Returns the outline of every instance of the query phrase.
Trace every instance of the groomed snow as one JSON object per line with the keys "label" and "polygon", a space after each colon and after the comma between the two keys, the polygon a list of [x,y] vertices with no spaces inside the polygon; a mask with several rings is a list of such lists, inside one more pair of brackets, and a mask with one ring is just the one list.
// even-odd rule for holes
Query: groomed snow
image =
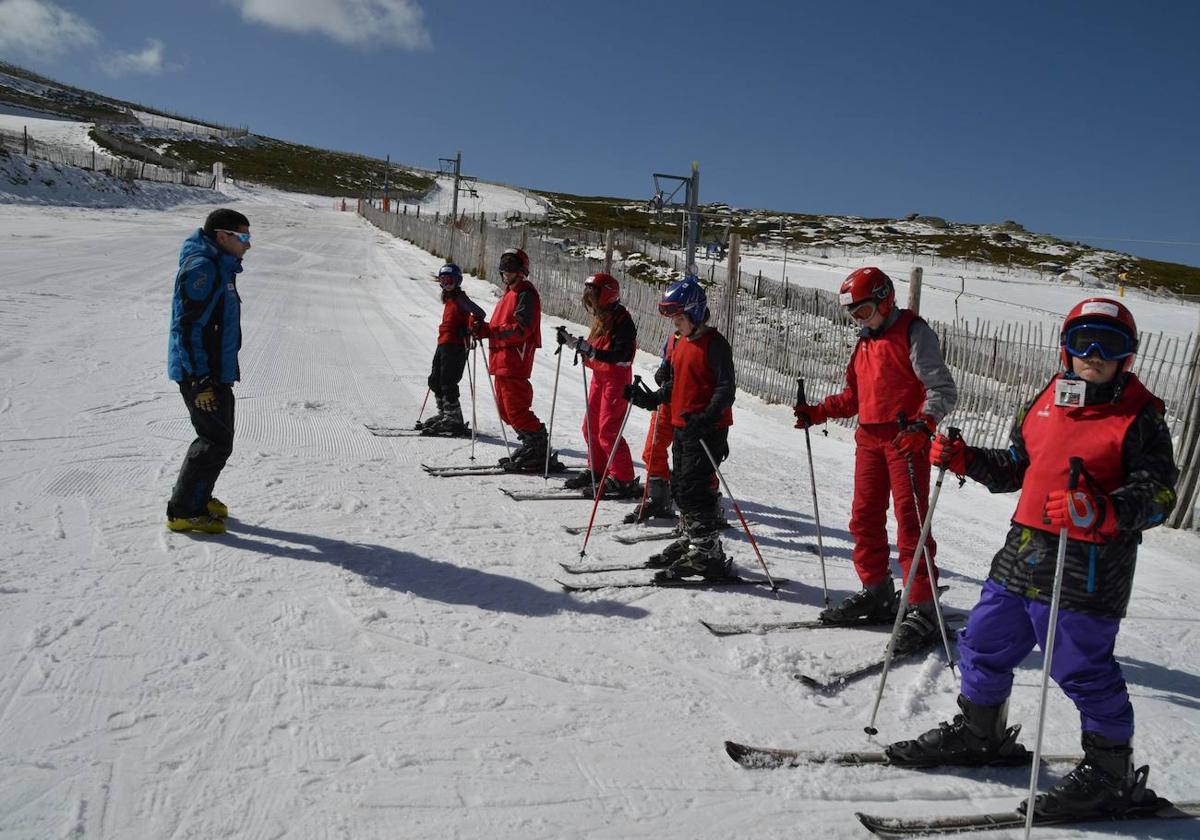
{"label": "groomed snow", "polygon": [[[261,190],[234,205],[250,215],[254,242],[239,280],[245,330],[235,451],[216,491],[234,513],[228,535],[196,538],[164,530],[164,506],[191,432],[177,389],[165,378],[166,327],[178,246],[210,209],[202,205],[159,211],[0,206],[0,500],[7,530],[0,572],[0,836],[7,838],[657,838],[864,838],[852,813],[915,814],[1008,809],[1025,795],[1023,771],[920,773],[874,767],[745,771],[723,755],[724,738],[765,745],[861,749],[877,682],[870,679],[827,697],[790,678],[797,668],[818,673],[873,657],[884,641],[861,630],[716,639],[697,622],[814,618],[823,600],[817,559],[802,548],[815,537],[804,444],[788,410],[739,394],[726,473],[774,574],[790,581],[781,592],[629,590],[570,596],[553,581],[582,543],[559,526],[587,522],[587,502],[510,502],[498,487],[542,487],[540,477],[429,478],[420,463],[467,463],[470,442],[372,437],[362,423],[411,424],[418,415],[441,307],[432,275],[440,261],[314,199],[282,200]],[[1151,784],[1167,797],[1194,798],[1200,641],[1195,629],[1198,535],[1161,530],[1147,533],[1129,616],[1117,646],[1138,714],[1137,760],[1151,763]],[[950,607],[970,608],[1016,500],[948,482],[934,517]],[[846,532],[854,446],[841,428],[812,438],[832,596],[856,589]],[[953,714],[956,681],[935,655],[893,669],[880,709],[881,739],[912,736]],[[581,462],[581,369],[561,368],[553,440],[572,464]],[[1039,832],[1038,837],[1194,837],[1194,825],[1168,824]],[[1051,691],[1047,752],[1076,752],[1078,716],[1059,692]],[[1040,658],[1018,672],[1010,719],[1034,730]],[[485,380],[479,379],[480,462],[504,453]],[[534,366],[535,408],[547,420],[557,358],[543,347]],[[634,560],[649,551],[593,535],[589,558]],[[743,535],[727,540],[740,571],[753,575],[757,563]],[[634,411],[626,435],[639,453],[647,415]],[[468,277],[466,289],[490,310],[493,287]],[[616,520],[629,505],[603,502],[597,521]]]}

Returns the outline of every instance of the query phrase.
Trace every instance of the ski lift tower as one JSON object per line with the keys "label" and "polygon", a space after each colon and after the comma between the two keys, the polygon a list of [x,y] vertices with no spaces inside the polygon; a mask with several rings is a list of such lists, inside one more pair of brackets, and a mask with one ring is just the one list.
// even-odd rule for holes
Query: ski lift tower
{"label": "ski lift tower", "polygon": [[[681,208],[686,224],[686,251],[685,270],[690,273],[694,270],[700,225],[700,216],[698,208],[699,167],[697,162],[693,161],[691,175],[687,177],[658,173],[653,174],[655,192],[652,202],[659,212],[665,207]],[[682,189],[684,193],[681,201],[677,199]]]}
{"label": "ski lift tower", "polygon": [[439,158],[439,175],[453,176],[454,181],[451,219],[453,224],[458,222],[458,197],[460,192],[472,197],[479,197],[473,185],[476,180],[475,176],[465,176],[461,174],[461,158],[462,154],[460,149],[454,158]]}

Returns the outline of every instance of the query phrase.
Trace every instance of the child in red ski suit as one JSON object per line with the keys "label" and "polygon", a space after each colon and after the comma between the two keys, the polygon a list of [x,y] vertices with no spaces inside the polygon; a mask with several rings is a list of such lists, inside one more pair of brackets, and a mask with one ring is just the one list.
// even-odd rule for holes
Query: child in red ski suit
{"label": "child in red ski suit", "polygon": [[500,257],[499,271],[506,289],[488,321],[472,316],[469,325],[475,338],[489,338],[488,371],[494,378],[495,396],[501,421],[513,427],[521,443],[501,464],[515,471],[537,472],[544,466],[548,441],[547,429],[531,408],[533,393],[530,381],[536,349],[541,346],[541,307],[538,292],[529,279],[529,258],[522,249],[507,249]]}
{"label": "child in red ski suit", "polygon": [[[637,330],[632,318],[620,301],[619,283],[613,276],[598,272],[585,280],[582,303],[594,319],[587,339],[573,336],[563,327],[558,328],[557,339],[560,345],[569,344],[583,357],[585,366],[592,371],[583,430],[589,456],[589,467],[563,484],[567,489],[579,489],[590,498],[594,482],[604,481],[604,496],[611,498],[630,498],[640,496],[641,488],[635,476],[628,443],[619,433],[629,405],[622,392],[632,381],[632,364],[636,349]],[[612,458],[608,475],[603,473]]]}
{"label": "child in red ski suit", "polygon": [[480,319],[484,317],[484,311],[468,297],[461,287],[463,276],[460,267],[453,263],[446,263],[438,272],[437,279],[442,288],[443,316],[438,329],[437,347],[432,362],[428,385],[436,400],[437,414],[417,426],[423,434],[452,436],[468,434],[469,430],[463,419],[459,385],[466,363],[470,337],[468,323],[472,315]]}
{"label": "child in red ski suit", "polygon": [[659,303],[660,314],[671,318],[680,337],[671,352],[664,382],[655,393],[630,384],[626,389],[626,397],[638,407],[652,411],[663,405],[670,405],[673,430],[671,490],[680,512],[683,537],[649,560],[648,565],[665,567],[654,576],[659,582],[699,576],[710,581],[729,577],[732,567],[721,546],[719,531],[723,523],[717,486],[716,465],[729,456],[728,431],[733,422],[732,407],[737,392],[732,348],[722,334],[709,324],[710,316],[703,287],[692,274],[666,289]]}
{"label": "child in red ski suit", "polygon": [[[853,271],[840,288],[840,303],[862,328],[846,371],[847,388],[816,405],[795,405],[796,428],[804,428],[834,418],[858,416],[853,508],[849,528],[855,542],[852,559],[864,589],[820,614],[821,620],[832,624],[894,621],[897,601],[891,577],[886,520],[889,494],[896,507],[898,559],[905,576],[915,574],[908,608],[894,644],[895,656],[908,655],[936,643],[938,633],[933,603],[935,582],[930,581],[923,558],[913,557],[928,504],[930,468],[926,454],[935,427],[957,402],[957,388],[941,355],[936,336],[924,320],[909,310],[896,308],[893,281],[878,268],[870,267]],[[924,547],[932,559],[936,554],[936,544],[930,534]],[[897,417],[902,413],[906,421],[902,428]]]}

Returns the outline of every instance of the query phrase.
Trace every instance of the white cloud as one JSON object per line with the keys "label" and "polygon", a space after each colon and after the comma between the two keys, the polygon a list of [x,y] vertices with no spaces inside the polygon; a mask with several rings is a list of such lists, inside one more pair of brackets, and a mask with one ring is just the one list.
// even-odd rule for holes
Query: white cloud
{"label": "white cloud", "polygon": [[101,68],[111,76],[121,76],[135,74],[143,74],[156,75],[164,71],[164,44],[157,39],[148,39],[146,48],[139,52],[118,53],[101,60]]}
{"label": "white cloud", "polygon": [[341,43],[353,46],[366,46],[376,44],[393,44],[411,50],[426,49],[432,44],[424,22],[424,12],[416,0],[227,0],[239,9],[245,20],[293,32],[314,32],[326,35]]}
{"label": "white cloud", "polygon": [[87,21],[75,14],[51,3],[40,0],[0,0],[0,52],[9,52],[38,57],[54,56],[62,54],[75,47],[94,44],[98,38],[97,32]]}

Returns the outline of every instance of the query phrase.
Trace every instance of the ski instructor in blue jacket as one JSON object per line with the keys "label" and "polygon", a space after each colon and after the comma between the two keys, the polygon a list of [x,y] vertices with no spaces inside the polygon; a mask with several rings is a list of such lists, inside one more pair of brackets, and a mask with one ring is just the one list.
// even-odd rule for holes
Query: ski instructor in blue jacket
{"label": "ski instructor in blue jacket", "polygon": [[232,384],[240,379],[238,352],[241,346],[240,303],[235,276],[242,271],[242,261],[250,246],[249,220],[238,211],[222,208],[210,213],[203,226],[183,242],[174,286],[168,352],[168,377],[178,385],[197,436],[188,449],[167,508],[167,527],[174,531],[226,532],[227,507],[213,496],[213,488],[233,448],[235,411]]}

